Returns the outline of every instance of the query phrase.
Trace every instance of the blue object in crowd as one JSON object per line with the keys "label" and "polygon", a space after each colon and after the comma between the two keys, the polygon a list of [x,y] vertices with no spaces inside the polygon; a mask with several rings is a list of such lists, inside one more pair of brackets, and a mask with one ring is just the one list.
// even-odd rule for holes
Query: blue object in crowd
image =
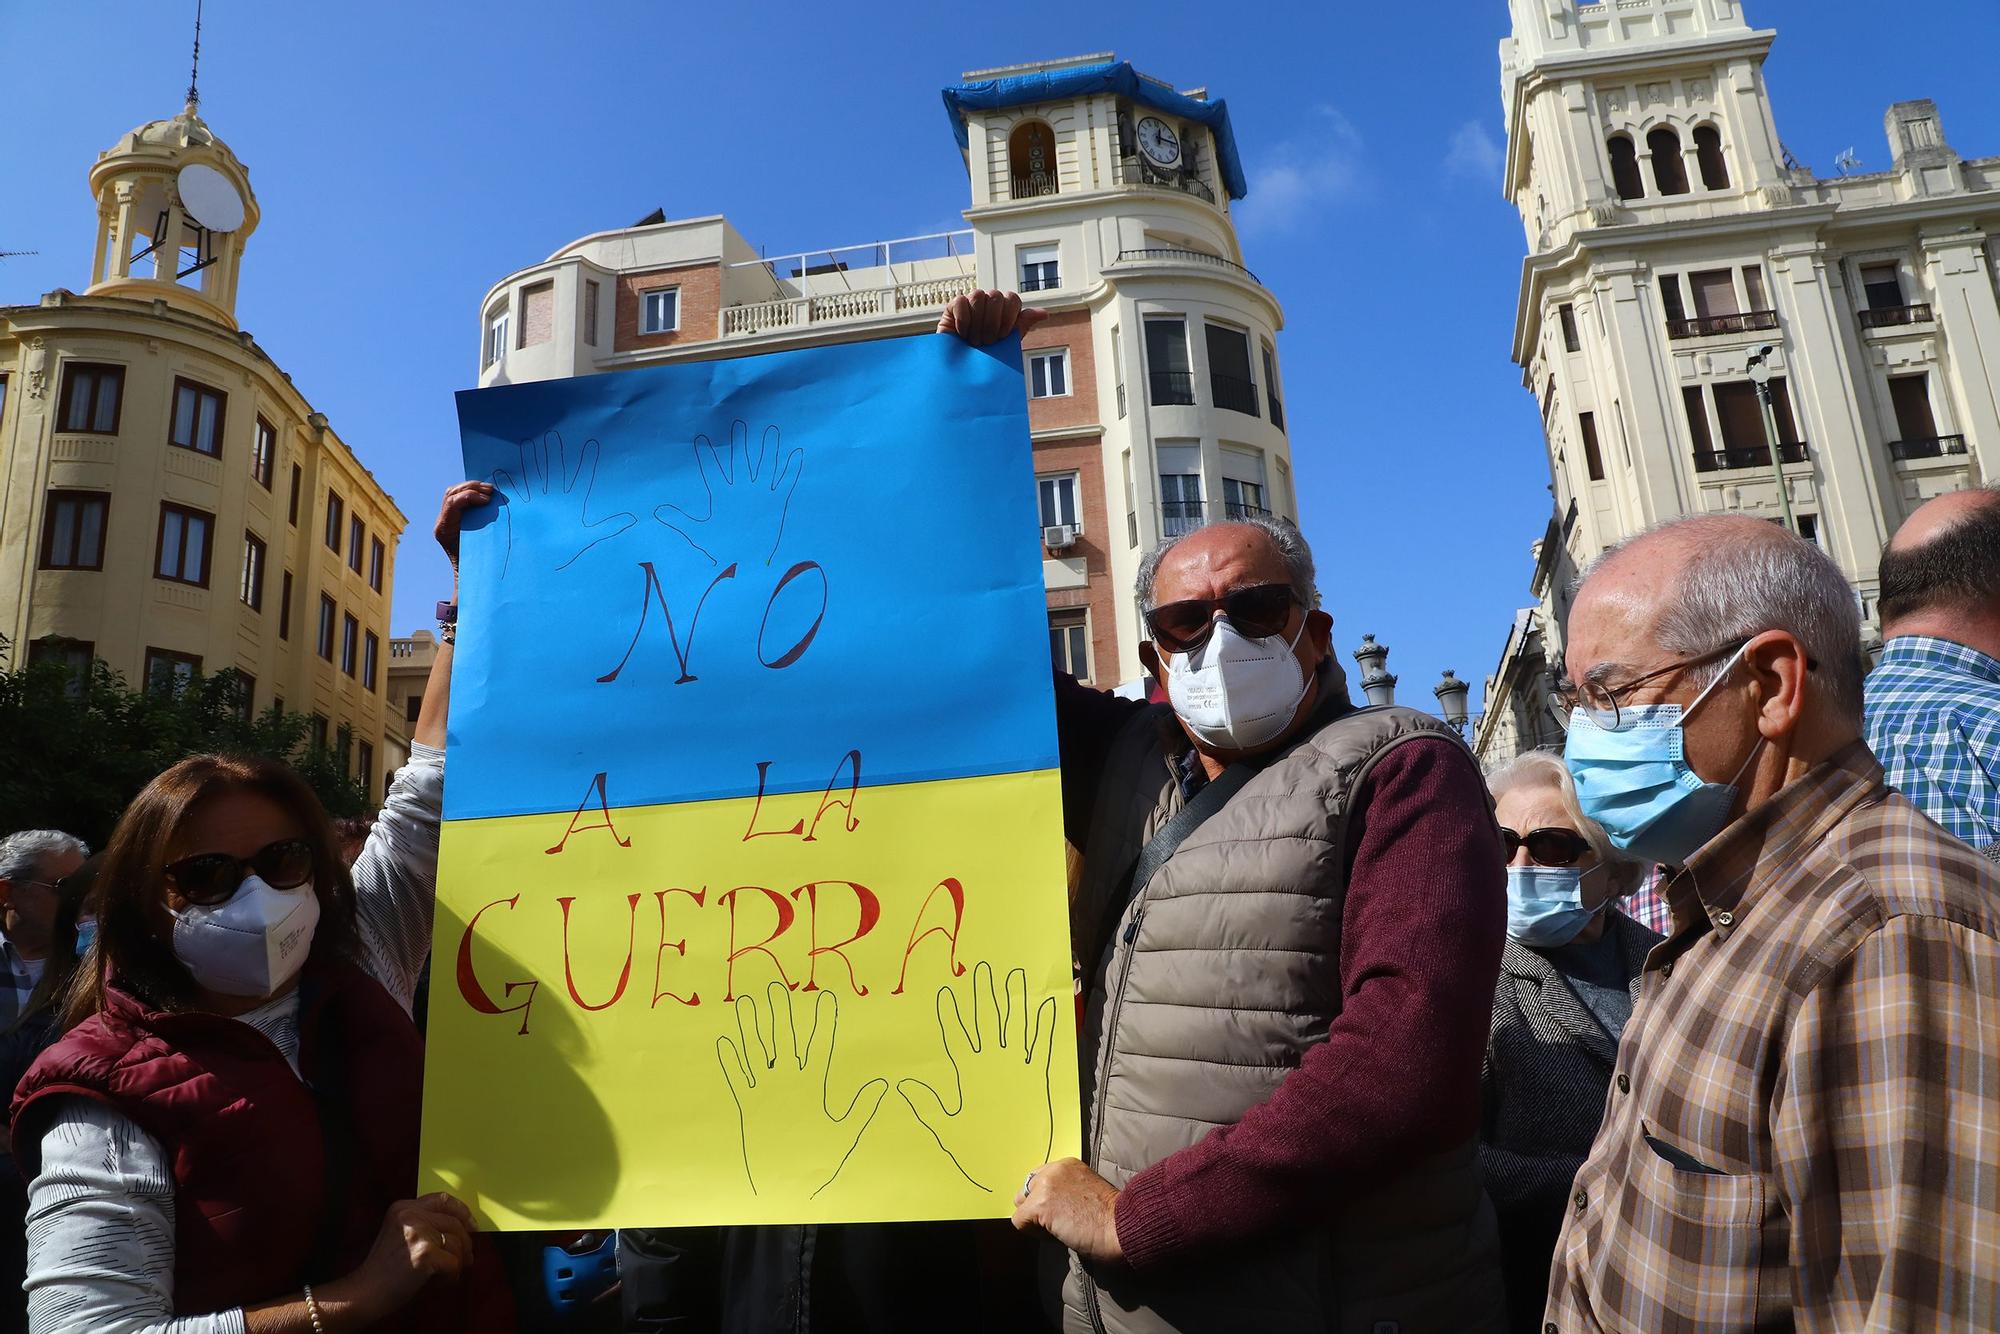
{"label": "blue object in crowd", "polygon": [[566,1322],[586,1310],[617,1281],[616,1232],[585,1233],[571,1248],[547,1244],[543,1249],[543,1276],[550,1309],[559,1322]]}

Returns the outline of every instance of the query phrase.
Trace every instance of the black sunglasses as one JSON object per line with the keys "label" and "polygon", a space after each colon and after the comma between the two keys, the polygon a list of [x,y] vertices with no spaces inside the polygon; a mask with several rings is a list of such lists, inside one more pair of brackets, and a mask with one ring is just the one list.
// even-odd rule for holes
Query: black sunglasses
{"label": "black sunglasses", "polygon": [[1253,639],[1281,633],[1296,599],[1289,584],[1273,583],[1235,590],[1218,599],[1198,599],[1168,603],[1147,611],[1145,620],[1157,644],[1173,652],[1191,652],[1207,642],[1213,631],[1216,610],[1220,610],[1240,634]]}
{"label": "black sunglasses", "polygon": [[1500,828],[1507,861],[1511,862],[1519,848],[1525,845],[1532,860],[1542,866],[1563,867],[1574,865],[1590,848],[1589,841],[1575,831],[1557,827],[1537,828],[1524,835],[1504,826]]}
{"label": "black sunglasses", "polygon": [[312,844],[299,838],[272,842],[246,859],[223,853],[200,854],[176,861],[163,868],[182,898],[195,905],[212,906],[230,898],[253,871],[272,888],[288,890],[304,884],[313,874],[314,858]]}

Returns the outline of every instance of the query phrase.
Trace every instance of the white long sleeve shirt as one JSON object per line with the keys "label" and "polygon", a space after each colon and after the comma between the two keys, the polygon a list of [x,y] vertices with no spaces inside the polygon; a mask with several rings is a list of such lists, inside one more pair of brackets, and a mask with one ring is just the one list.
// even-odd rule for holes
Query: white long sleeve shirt
{"label": "white long sleeve shirt", "polygon": [[[38,1334],[243,1334],[243,1310],[182,1317],[173,1316],[174,1183],[166,1154],[159,1143],[118,1111],[93,1100],[73,1096],[58,1101],[42,1143],[41,1170],[29,1187],[26,1288],[31,1330]],[[430,946],[443,784],[444,751],[417,743],[410,764],[400,771],[353,870],[361,966],[408,1011]],[[297,1073],[297,989],[238,1018],[271,1038]]]}

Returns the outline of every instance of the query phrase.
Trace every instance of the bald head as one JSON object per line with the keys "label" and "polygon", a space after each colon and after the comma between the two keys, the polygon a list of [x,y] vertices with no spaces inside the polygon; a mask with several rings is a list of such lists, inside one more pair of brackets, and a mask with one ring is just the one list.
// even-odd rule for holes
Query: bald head
{"label": "bald head", "polygon": [[1912,513],[1885,548],[1880,563],[1880,608],[1884,635],[1930,634],[1957,639],[1990,654],[2000,655],[2000,490],[1973,488],[1936,496]]}
{"label": "bald head", "polygon": [[[1190,575],[1240,588],[1268,582],[1289,583],[1302,606],[1311,608],[1316,602],[1314,561],[1309,547],[1295,527],[1280,520],[1258,518],[1207,524],[1184,535],[1161,542],[1142,559],[1135,582],[1140,602],[1146,609],[1177,598],[1175,594]],[[1161,589],[1162,577],[1170,577],[1177,588],[1172,592]],[[1179,593],[1183,596],[1220,595]]]}

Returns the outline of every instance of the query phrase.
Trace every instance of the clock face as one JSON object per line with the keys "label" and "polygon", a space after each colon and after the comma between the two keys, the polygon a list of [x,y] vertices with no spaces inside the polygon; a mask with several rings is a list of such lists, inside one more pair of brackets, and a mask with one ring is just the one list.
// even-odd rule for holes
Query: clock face
{"label": "clock face", "polygon": [[1140,149],[1149,160],[1162,167],[1172,167],[1181,160],[1181,145],[1174,131],[1162,120],[1149,116],[1140,120],[1137,126],[1137,136]]}

